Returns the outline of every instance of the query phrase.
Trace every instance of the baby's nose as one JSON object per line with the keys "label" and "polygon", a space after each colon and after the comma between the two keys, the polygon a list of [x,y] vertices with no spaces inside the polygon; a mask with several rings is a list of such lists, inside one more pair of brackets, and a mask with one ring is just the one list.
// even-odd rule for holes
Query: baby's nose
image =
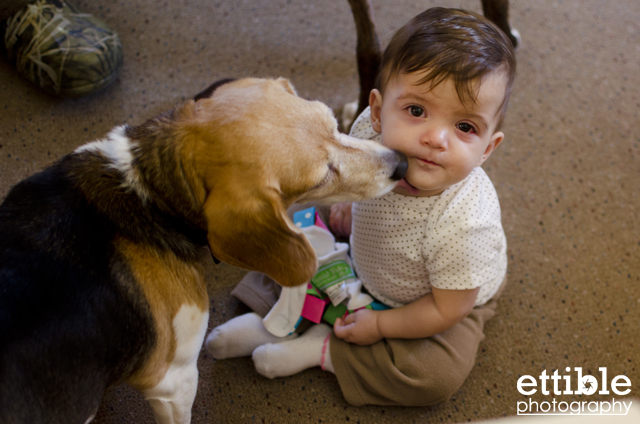
{"label": "baby's nose", "polygon": [[435,123],[424,132],[422,139],[422,143],[428,145],[433,148],[446,148],[447,142],[449,136],[449,132],[446,127],[442,126],[435,125]]}

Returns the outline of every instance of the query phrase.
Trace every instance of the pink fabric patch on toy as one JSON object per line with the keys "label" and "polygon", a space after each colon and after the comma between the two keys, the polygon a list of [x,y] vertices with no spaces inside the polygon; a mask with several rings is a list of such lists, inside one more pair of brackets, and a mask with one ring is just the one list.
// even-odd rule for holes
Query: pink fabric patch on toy
{"label": "pink fabric patch on toy", "polygon": [[301,316],[317,324],[321,322],[324,310],[325,307],[329,299],[323,300],[311,295],[307,295],[303,307],[302,311]]}
{"label": "pink fabric patch on toy", "polygon": [[315,216],[315,220],[314,224],[328,231],[329,231],[325,224],[324,223],[321,219],[318,213],[316,211]]}

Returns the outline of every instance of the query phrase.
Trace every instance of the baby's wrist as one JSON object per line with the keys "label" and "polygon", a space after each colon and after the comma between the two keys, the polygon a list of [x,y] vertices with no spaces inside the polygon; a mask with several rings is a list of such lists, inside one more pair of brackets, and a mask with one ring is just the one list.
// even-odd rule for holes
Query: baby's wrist
{"label": "baby's wrist", "polygon": [[375,326],[376,329],[378,334],[377,335],[382,339],[387,338],[383,330],[383,326],[382,324],[385,318],[381,318],[381,315],[382,311],[373,311],[374,316]]}

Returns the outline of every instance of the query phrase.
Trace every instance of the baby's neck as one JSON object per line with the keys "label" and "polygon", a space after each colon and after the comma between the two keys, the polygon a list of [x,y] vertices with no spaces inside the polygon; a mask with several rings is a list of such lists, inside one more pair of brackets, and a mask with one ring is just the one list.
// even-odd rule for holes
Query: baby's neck
{"label": "baby's neck", "polygon": [[409,183],[406,179],[401,179],[393,190],[394,193],[405,196],[412,197],[429,197],[438,196],[448,187],[440,189],[434,190],[422,190],[415,187]]}

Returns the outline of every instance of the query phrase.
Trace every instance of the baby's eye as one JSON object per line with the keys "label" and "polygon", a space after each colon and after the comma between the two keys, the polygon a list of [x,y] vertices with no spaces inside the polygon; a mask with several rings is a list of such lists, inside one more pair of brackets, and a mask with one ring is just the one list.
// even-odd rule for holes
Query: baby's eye
{"label": "baby's eye", "polygon": [[415,117],[421,117],[423,116],[425,112],[423,108],[419,106],[413,105],[408,107],[408,110],[411,115]]}
{"label": "baby's eye", "polygon": [[465,133],[476,132],[474,127],[471,124],[465,122],[457,124],[457,128],[461,131]]}

